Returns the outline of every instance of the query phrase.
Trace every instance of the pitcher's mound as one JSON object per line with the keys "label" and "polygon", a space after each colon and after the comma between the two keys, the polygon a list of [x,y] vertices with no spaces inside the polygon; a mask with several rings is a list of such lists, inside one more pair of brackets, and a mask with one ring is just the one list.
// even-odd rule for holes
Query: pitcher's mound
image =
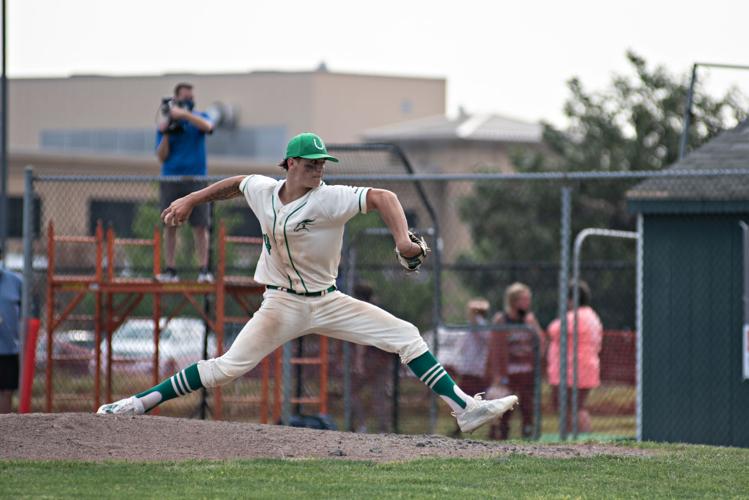
{"label": "pitcher's mound", "polygon": [[562,458],[602,454],[625,456],[649,455],[649,451],[606,445],[518,445],[427,435],[361,434],[234,422],[208,421],[152,416],[125,417],[75,413],[0,415],[0,459],[84,460],[88,461],[119,460],[135,461],[248,459],[269,458],[329,458],[377,461],[402,461],[423,458],[463,458],[496,457],[513,453]]}

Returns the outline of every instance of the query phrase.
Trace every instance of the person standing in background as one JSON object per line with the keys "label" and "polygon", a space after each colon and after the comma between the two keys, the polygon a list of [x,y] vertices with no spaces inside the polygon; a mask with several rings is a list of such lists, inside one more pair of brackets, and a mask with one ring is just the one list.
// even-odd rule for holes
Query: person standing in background
{"label": "person standing in background", "polygon": [[[499,356],[499,379],[495,378],[492,385],[500,384],[519,396],[522,421],[522,437],[527,438],[532,437],[534,420],[533,405],[535,386],[535,348],[536,340],[532,337],[537,336],[539,344],[538,348],[543,350],[544,334],[532,310],[532,294],[530,288],[525,284],[517,282],[512,284],[504,291],[504,310],[493,317],[493,324],[509,326],[514,325],[523,325],[532,329],[536,333],[523,329],[510,329],[495,333],[498,344],[497,352],[493,356]],[[490,432],[491,437],[504,440],[509,438],[510,414],[505,414],[498,423],[493,423]]]}
{"label": "person standing in background", "polygon": [[[208,114],[194,110],[194,101],[193,86],[188,83],[178,83],[174,90],[174,97],[162,103],[163,113],[166,119],[159,124],[156,139],[156,154],[162,165],[161,176],[206,176],[207,170],[205,136],[213,131],[214,125]],[[210,208],[208,204],[195,207],[190,215],[189,222],[192,228],[200,269],[197,282],[213,282],[213,277],[208,267],[209,245]],[[202,181],[179,181],[177,182],[162,182],[160,186],[161,211],[165,210],[172,202],[206,186]],[[175,282],[179,280],[176,269],[175,255],[177,227],[167,225],[164,230],[164,237],[166,248],[166,270],[156,277],[163,282]]]}
{"label": "person standing in background", "polygon": [[[578,284],[579,306],[577,311],[578,339],[578,396],[577,401],[578,431],[584,433],[591,431],[591,420],[589,412],[584,406],[591,389],[600,386],[600,361],[599,354],[602,346],[603,328],[600,318],[590,305],[591,295],[590,288],[583,280]],[[560,358],[560,320],[556,319],[547,327],[550,340],[547,369],[549,382],[552,387],[552,403],[555,410],[559,410]],[[572,395],[574,368],[573,331],[574,320],[573,297],[575,284],[573,282],[568,291],[568,311],[567,315],[568,335],[567,374],[567,413],[568,432],[571,427]]]}
{"label": "person standing in background", "polygon": [[11,413],[13,393],[18,389],[19,381],[19,338],[22,286],[22,280],[19,276],[5,268],[3,262],[3,250],[0,246],[0,413]]}

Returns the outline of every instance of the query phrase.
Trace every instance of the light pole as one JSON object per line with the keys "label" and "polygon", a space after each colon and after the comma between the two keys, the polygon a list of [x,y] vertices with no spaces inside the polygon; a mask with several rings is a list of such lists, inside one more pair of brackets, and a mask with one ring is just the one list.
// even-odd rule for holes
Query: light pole
{"label": "light pole", "polygon": [[0,242],[0,247],[5,248],[8,230],[7,226],[8,218],[7,186],[8,180],[8,153],[7,142],[8,134],[7,130],[8,120],[8,107],[7,84],[6,68],[7,48],[7,39],[6,0],[2,0],[2,60],[0,72],[0,105],[2,108],[2,117],[0,121],[0,126],[2,130],[0,134]]}

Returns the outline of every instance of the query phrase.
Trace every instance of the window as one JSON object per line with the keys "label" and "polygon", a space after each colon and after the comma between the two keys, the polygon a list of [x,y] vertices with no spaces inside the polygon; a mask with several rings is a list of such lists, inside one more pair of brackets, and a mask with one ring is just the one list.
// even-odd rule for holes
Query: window
{"label": "window", "polygon": [[[45,129],[40,132],[40,148],[68,151],[81,151],[101,153],[132,154],[153,154],[155,150],[156,128],[139,129]],[[231,129],[219,128],[205,139],[208,155],[243,157],[262,159],[275,159],[284,150],[287,138],[286,128],[282,126],[271,125],[265,126],[246,127]]]}
{"label": "window", "polygon": [[134,153],[149,154],[154,151],[155,129],[78,129],[74,130],[58,129],[40,131],[40,148],[45,149],[52,149],[68,151],[86,151],[102,153],[112,153],[125,154]]}
{"label": "window", "polygon": [[110,222],[111,223],[116,236],[120,237],[133,238],[135,234],[132,227],[136,216],[139,203],[135,201],[115,200],[102,200],[92,199],[89,203],[89,234],[95,234],[97,221],[102,220],[105,230]]}
{"label": "window", "polygon": [[[23,197],[8,197],[8,212],[6,220],[8,235],[11,238],[23,238]],[[38,198],[34,198],[34,219],[32,223],[32,231],[35,238],[40,235],[41,225],[41,200]]]}

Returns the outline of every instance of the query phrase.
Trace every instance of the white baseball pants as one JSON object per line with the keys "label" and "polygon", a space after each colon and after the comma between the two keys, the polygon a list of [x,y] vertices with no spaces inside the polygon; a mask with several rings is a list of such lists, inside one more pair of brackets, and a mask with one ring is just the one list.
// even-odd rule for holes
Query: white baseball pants
{"label": "white baseball pants", "polygon": [[259,364],[263,358],[285,343],[301,336],[312,333],[360,344],[374,346],[387,352],[399,354],[404,365],[429,350],[415,326],[373,305],[353,298],[338,291],[315,297],[300,296],[277,290],[266,290],[261,307],[243,328],[227,352],[220,357],[198,362],[198,368],[201,381],[205,387],[216,387],[227,383],[241,376]]}

